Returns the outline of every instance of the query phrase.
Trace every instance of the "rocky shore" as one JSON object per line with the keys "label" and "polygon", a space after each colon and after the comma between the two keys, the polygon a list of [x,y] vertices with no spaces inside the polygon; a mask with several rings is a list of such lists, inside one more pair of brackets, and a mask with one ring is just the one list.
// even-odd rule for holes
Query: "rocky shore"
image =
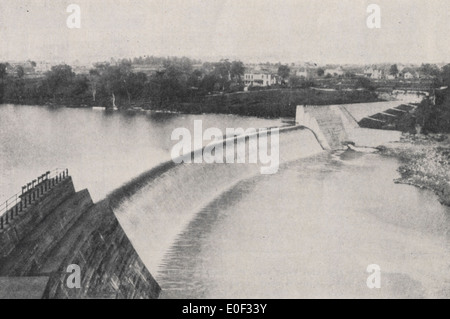
{"label": "rocky shore", "polygon": [[398,170],[401,175],[399,179],[395,180],[396,183],[407,184],[434,191],[439,197],[441,203],[450,207],[450,139],[448,135],[438,134],[422,135],[404,134],[400,142],[392,143],[380,148],[380,154],[387,156],[394,156],[400,159],[402,163]]}

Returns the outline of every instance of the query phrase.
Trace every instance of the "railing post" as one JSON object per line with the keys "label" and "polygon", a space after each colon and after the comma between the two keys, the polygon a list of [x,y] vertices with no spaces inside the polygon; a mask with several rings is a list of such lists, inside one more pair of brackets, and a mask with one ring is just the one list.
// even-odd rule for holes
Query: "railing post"
{"label": "railing post", "polygon": [[9,218],[7,212],[5,215],[5,225],[8,225],[9,223]]}
{"label": "railing post", "polygon": [[10,212],[10,216],[11,222],[14,218],[14,216],[13,209],[11,209]]}
{"label": "railing post", "polygon": [[0,218],[0,229],[3,229],[4,227],[4,218],[2,215]]}

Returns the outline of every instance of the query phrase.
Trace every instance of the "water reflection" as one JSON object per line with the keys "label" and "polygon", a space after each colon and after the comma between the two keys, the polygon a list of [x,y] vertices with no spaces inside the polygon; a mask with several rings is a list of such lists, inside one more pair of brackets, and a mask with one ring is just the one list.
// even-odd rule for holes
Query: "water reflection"
{"label": "water reflection", "polygon": [[77,189],[88,188],[96,202],[101,199],[111,191],[162,162],[170,159],[170,150],[174,143],[170,138],[174,128],[183,127],[193,130],[193,121],[199,119],[204,120],[204,127],[217,127],[223,130],[227,127],[261,127],[279,125],[280,121],[224,115],[187,115],[141,112],[131,115],[120,112],[111,113],[89,109],[56,108],[37,106],[24,106],[0,105],[0,202],[19,191],[22,185],[50,169],[59,168],[69,168]]}

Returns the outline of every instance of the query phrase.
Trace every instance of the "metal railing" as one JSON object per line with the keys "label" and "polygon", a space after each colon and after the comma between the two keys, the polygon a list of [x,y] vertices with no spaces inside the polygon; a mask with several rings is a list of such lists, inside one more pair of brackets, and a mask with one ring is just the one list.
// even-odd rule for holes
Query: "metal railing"
{"label": "metal railing", "polygon": [[4,230],[9,225],[16,219],[19,217],[19,213],[21,213],[28,209],[33,203],[46,194],[56,186],[69,177],[68,169],[55,169],[55,170],[46,172],[21,188],[21,192],[17,193],[0,205],[0,231]]}

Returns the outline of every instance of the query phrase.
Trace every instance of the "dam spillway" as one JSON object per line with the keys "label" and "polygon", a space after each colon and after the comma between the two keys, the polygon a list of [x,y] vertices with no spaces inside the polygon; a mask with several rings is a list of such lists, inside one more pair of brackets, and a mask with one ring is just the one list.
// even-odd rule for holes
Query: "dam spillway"
{"label": "dam spillway", "polygon": [[[169,161],[144,174],[113,192],[101,202],[94,204],[87,189],[76,193],[71,177],[67,174],[56,187],[40,194],[17,220],[0,233],[0,242],[3,252],[0,258],[0,286],[10,291],[9,297],[76,298],[157,298],[160,288],[156,279],[162,261],[176,237],[202,208],[238,183],[261,173],[259,164],[175,164]],[[281,128],[279,144],[281,166],[288,162],[312,155],[323,151],[312,132],[299,127]],[[82,289],[68,289],[66,282],[68,275],[66,271],[67,265],[79,265],[83,270],[81,278]],[[34,283],[32,290],[23,285],[24,279]],[[20,239],[10,235],[22,231]],[[270,139],[267,135],[261,136],[257,139]],[[249,139],[243,137],[250,148]],[[237,136],[235,143],[241,138]]]}
{"label": "dam spillway", "polygon": [[[114,211],[125,231],[147,267],[157,279],[162,260],[176,237],[200,211],[217,197],[233,188],[238,183],[261,173],[259,165],[251,164],[180,164],[164,171],[157,176],[153,176],[147,180],[140,180],[140,188],[135,194],[123,199]],[[280,132],[280,165],[319,153],[323,150],[312,132],[298,127],[285,132]]]}
{"label": "dam spillway", "polygon": [[[45,221],[33,222],[33,230],[17,243],[19,248],[4,254],[2,264],[2,280],[10,278],[5,285],[18,284],[22,278],[33,278],[43,273],[56,275],[47,276],[47,281],[38,281],[40,289],[44,289],[43,296],[47,298],[84,298],[88,297],[127,298],[146,298],[157,297],[160,289],[150,272],[157,278],[164,267],[165,255],[170,254],[171,246],[186,227],[206,207],[225,194],[231,191],[239,184],[260,175],[260,165],[244,164],[183,164],[177,165],[169,161],[144,174],[110,194],[106,199],[94,205],[88,191],[75,192],[71,179],[68,183],[68,197],[60,196],[63,202],[56,202],[54,207],[45,206],[38,211],[49,213]],[[323,149],[316,132],[298,127],[282,128],[280,135],[280,165],[282,166],[293,161],[320,153]],[[339,108],[330,113],[323,110],[316,111],[312,116],[318,119],[319,129],[329,127],[328,134],[340,136],[332,145],[337,146],[352,135],[347,130],[349,117],[339,113]],[[67,262],[79,263],[89,270],[87,276],[83,280],[83,284],[91,288],[80,291],[69,291],[64,288],[64,280],[68,275],[60,276]],[[22,264],[20,251],[26,251],[35,257]],[[132,272],[123,272],[124,267],[131,267]],[[76,211],[73,215],[67,215],[67,211]],[[46,233],[46,237],[39,237],[41,233]],[[37,242],[40,249],[35,251]]]}

